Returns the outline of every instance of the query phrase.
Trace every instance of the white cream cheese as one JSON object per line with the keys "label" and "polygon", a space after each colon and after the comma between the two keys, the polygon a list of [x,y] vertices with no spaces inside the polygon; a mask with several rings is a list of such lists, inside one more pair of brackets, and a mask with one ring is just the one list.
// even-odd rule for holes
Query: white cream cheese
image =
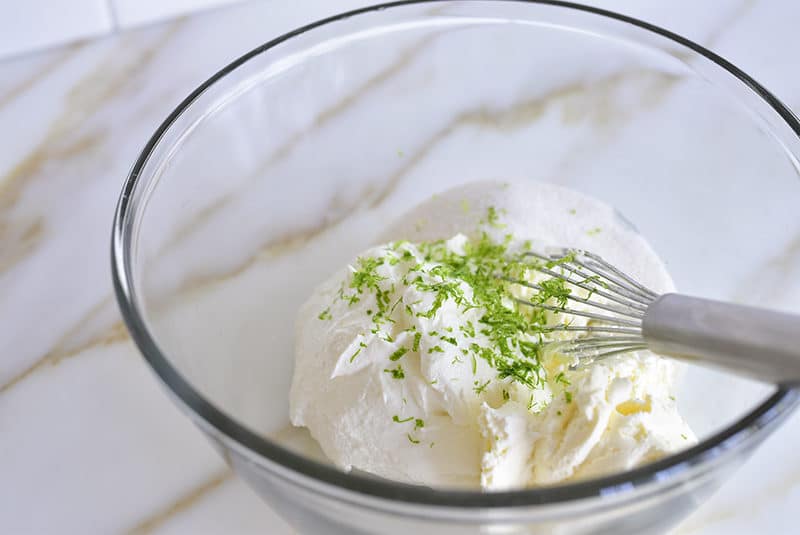
{"label": "white cream cheese", "polygon": [[[535,248],[553,245],[582,248],[596,252],[660,293],[674,287],[660,260],[638,234],[623,223],[607,205],[566,189],[535,183],[474,183],[439,195],[406,214],[382,236],[388,244],[372,248],[320,286],[297,314],[296,363],[290,398],[291,423],[308,428],[327,456],[343,469],[355,468],[383,477],[411,483],[447,487],[479,487],[498,490],[553,483],[629,469],[695,443],[694,436],[677,411],[672,392],[678,365],[645,351],[619,356],[570,372],[562,361],[543,358],[527,383],[501,374],[496,363],[476,350],[495,344],[489,329],[481,327],[488,310],[478,305],[471,285],[460,279],[445,279],[436,271],[437,261],[424,258],[430,247],[418,243],[444,240],[441,253],[462,257],[482,239],[505,244],[512,251],[525,247],[524,240],[532,239]],[[536,335],[518,334],[514,344],[534,343]],[[438,283],[453,284],[437,304]],[[523,349],[516,348],[513,358],[526,359]],[[514,292],[527,297],[531,291],[516,286]]]}

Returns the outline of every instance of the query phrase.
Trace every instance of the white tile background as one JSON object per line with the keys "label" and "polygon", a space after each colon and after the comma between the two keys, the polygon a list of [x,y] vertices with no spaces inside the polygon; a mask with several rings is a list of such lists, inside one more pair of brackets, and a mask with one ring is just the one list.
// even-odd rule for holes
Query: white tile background
{"label": "white tile background", "polygon": [[207,8],[232,4],[241,0],[36,0],[10,1],[0,2],[0,59],[18,55],[82,39],[104,35],[116,30],[149,23]]}

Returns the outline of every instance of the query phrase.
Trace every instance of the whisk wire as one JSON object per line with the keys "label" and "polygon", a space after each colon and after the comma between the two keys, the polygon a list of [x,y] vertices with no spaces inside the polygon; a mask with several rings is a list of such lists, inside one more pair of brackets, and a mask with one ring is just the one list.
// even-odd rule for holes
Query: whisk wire
{"label": "whisk wire", "polygon": [[574,332],[603,333],[625,334],[636,335],[641,335],[641,328],[625,327],[603,326],[596,325],[590,326],[556,325],[539,328],[539,332],[555,332],[559,331]]}
{"label": "whisk wire", "polygon": [[[564,301],[550,305],[545,298],[540,301],[516,298],[516,301],[524,305],[565,315],[583,317],[589,320],[588,325],[553,325],[537,330],[541,332],[574,332],[582,335],[565,340],[551,341],[552,347],[560,353],[576,357],[583,362],[589,362],[647,348],[642,333],[642,321],[649,305],[658,295],[598,256],[581,250],[559,249],[549,255],[533,252],[527,252],[523,254],[541,262],[530,262],[530,268],[542,274],[588,292],[585,298],[571,292],[566,295],[558,296]],[[507,276],[497,275],[503,280],[542,292],[546,291],[541,283],[516,279]],[[581,306],[566,306],[567,301]]]}
{"label": "whisk wire", "polygon": [[[602,352],[595,354],[588,354],[580,357],[581,364],[586,364],[596,362],[614,356],[641,350],[647,349],[647,347],[644,343],[637,346],[632,346],[620,349],[615,349],[610,351]],[[574,370],[579,366],[577,364],[569,367]]]}
{"label": "whisk wire", "polygon": [[595,254],[581,250],[581,254],[587,258],[593,260],[601,269],[606,270],[625,282],[631,288],[637,291],[645,298],[651,301],[657,298],[659,296],[625,273],[606,261],[601,257]]}
{"label": "whisk wire", "polygon": [[[602,303],[587,298],[583,298],[573,295],[567,295],[566,299],[610,312],[636,319],[641,319],[644,314],[638,311],[632,311],[620,307]],[[516,283],[522,286],[541,291],[543,289],[538,284],[514,279],[507,277],[500,277],[504,280]]]}
{"label": "whisk wire", "polygon": [[563,307],[534,302],[522,299],[514,299],[518,302],[525,305],[550,311],[584,317],[595,320],[608,323],[623,325],[631,327],[641,327],[641,321],[635,321],[617,317]]}
{"label": "whisk wire", "polygon": [[561,352],[567,354],[583,352],[593,352],[603,349],[611,349],[637,346],[642,344],[642,339],[639,337],[593,337],[587,338],[553,343],[553,345],[559,347]]}
{"label": "whisk wire", "polygon": [[[595,280],[601,275],[597,274],[593,276],[565,263],[558,266],[584,279],[580,281],[573,280],[545,267],[531,265],[535,270],[555,278],[561,278],[573,285],[587,291],[592,295],[598,295],[622,305],[642,310],[646,310],[647,303],[642,301],[638,298],[634,300],[626,295],[616,295],[604,289],[614,290],[606,284],[604,285]],[[531,256],[546,261],[550,261],[553,259],[536,253],[528,252],[525,256]]]}
{"label": "whisk wire", "polygon": [[612,275],[610,275],[606,272],[601,267],[594,264],[582,262],[576,259],[574,263],[583,268],[600,277],[603,281],[603,287],[616,292],[624,296],[630,300],[642,305],[646,305],[653,300],[634,288],[629,287]]}

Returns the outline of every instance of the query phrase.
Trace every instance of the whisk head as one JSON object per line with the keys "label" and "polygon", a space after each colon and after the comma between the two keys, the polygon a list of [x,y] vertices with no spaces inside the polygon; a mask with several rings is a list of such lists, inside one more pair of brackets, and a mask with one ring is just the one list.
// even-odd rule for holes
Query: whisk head
{"label": "whisk head", "polygon": [[[583,363],[620,354],[648,348],[642,333],[642,323],[647,307],[660,296],[597,255],[579,249],[551,249],[548,254],[526,252],[525,256],[536,261],[530,262],[530,268],[551,278],[538,282],[531,282],[504,276],[503,280],[543,292],[548,280],[562,281],[571,291],[564,294],[558,304],[516,298],[520,304],[561,314],[587,318],[587,325],[560,324],[544,327],[545,332],[573,331],[577,335],[566,340],[553,342],[560,353],[579,359]],[[585,292],[584,296],[579,295],[581,289]]]}

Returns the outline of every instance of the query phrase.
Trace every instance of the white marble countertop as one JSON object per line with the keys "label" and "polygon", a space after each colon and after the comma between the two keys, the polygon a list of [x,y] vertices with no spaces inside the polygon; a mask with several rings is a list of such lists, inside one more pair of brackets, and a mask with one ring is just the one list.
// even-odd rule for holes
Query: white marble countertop
{"label": "white marble countertop", "polygon": [[[116,308],[109,275],[108,245],[112,214],[123,179],[148,136],[178,102],[209,75],[245,51],[299,25],[367,2],[314,0],[302,3],[278,1],[253,2],[0,63],[0,328],[0,531],[7,533],[292,533],[291,529],[230,471],[201,435],[168,399],[129,339]],[[652,2],[595,0],[592,4],[633,15],[676,31],[720,53],[764,84],[795,110],[800,110],[800,75],[797,68],[799,3],[789,0],[741,0]],[[794,450],[800,439],[800,415],[793,416],[714,497],[676,530],[679,534],[794,533],[795,508],[800,506],[800,459]],[[800,243],[796,238],[785,252],[784,272],[800,274]]]}

